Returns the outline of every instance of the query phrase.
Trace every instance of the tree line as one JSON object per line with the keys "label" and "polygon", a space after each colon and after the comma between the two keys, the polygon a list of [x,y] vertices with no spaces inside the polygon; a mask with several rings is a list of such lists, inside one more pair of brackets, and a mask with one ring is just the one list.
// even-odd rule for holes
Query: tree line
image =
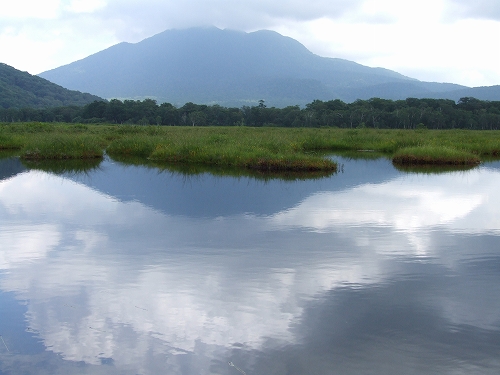
{"label": "tree line", "polygon": [[180,107],[167,103],[158,104],[155,100],[149,99],[141,100],[125,100],[95,101],[84,106],[70,106],[41,109],[28,108],[20,109],[0,109],[0,122],[26,122],[30,121],[78,123],[98,123],[185,126],[238,126],[319,127],[360,128],[364,127],[388,129],[394,128],[403,129],[427,128],[432,129],[452,129],[450,128],[500,130],[500,101],[484,101],[469,97],[464,97],[457,102],[446,99],[426,99],[408,98],[404,100],[391,100],[375,98],[347,103],[337,99],[328,101],[315,100],[304,107],[290,106],[284,108],[268,107],[262,99],[257,105],[238,108],[215,105],[202,105],[189,102]]}

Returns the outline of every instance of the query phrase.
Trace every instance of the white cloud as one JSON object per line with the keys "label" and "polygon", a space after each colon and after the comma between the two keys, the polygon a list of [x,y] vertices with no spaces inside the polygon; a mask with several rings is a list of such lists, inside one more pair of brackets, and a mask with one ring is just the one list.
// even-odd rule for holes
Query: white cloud
{"label": "white cloud", "polygon": [[92,18],[82,16],[74,19],[44,21],[46,20],[36,20],[24,22],[20,25],[9,21],[5,27],[0,26],[0,43],[2,47],[0,51],[0,62],[10,65],[19,70],[35,74],[81,59],[120,42],[114,35],[114,31],[110,30],[107,25],[103,25]]}
{"label": "white cloud", "polygon": [[459,20],[449,23],[440,21],[442,14],[438,13],[430,17],[425,15],[428,8],[418,9],[411,9],[416,16],[411,18],[411,13],[402,12],[400,18],[391,18],[391,22],[370,22],[362,19],[334,20],[323,18],[303,23],[286,24],[275,28],[279,32],[297,39],[321,56],[340,57],[373,67],[382,67],[393,70],[413,78],[428,81],[457,83],[468,86],[478,86],[500,84],[500,50],[491,46],[491,35],[500,35],[500,22],[470,19]]}
{"label": "white cloud", "polygon": [[65,6],[64,9],[70,12],[77,13],[91,13],[106,6],[106,0],[72,0],[69,5]]}
{"label": "white cloud", "polygon": [[61,5],[61,0],[46,0],[42,1],[32,0],[15,0],[17,1],[2,0],[0,3],[1,9],[0,16],[0,20],[6,20],[13,19],[17,20],[30,19],[53,19],[58,17]]}
{"label": "white cloud", "polygon": [[463,18],[486,19],[495,20],[500,21],[500,3],[496,0],[476,0],[472,1],[468,0],[447,0],[447,7],[451,18]]}

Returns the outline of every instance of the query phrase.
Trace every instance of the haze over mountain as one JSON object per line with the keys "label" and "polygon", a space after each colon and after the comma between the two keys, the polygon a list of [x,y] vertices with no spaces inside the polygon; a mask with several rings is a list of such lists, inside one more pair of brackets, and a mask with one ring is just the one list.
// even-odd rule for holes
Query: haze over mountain
{"label": "haze over mountain", "polygon": [[72,91],[57,85],[47,80],[16,69],[6,64],[0,63],[0,108],[41,108],[65,106],[76,105],[81,106],[92,102],[96,100],[103,100],[100,97],[93,95],[76,91]]}
{"label": "haze over mountain", "polygon": [[274,32],[265,30],[249,33],[210,27],[179,30],[168,30],[135,44],[121,43],[83,59],[61,67],[41,73],[40,76],[69,89],[90,92],[105,98],[134,99],[153,98],[161,102],[183,104],[187,102],[204,103],[215,103],[234,106],[254,104],[262,98],[269,105],[282,106],[308,103],[316,99],[324,100],[339,99],[347,102],[375,97],[391,99],[404,99],[408,97],[428,97],[458,99],[464,96],[472,96],[485,100],[500,100],[500,85],[485,89],[473,89],[455,84],[422,82],[386,69],[367,67],[347,60],[321,57],[314,54],[297,41]]}

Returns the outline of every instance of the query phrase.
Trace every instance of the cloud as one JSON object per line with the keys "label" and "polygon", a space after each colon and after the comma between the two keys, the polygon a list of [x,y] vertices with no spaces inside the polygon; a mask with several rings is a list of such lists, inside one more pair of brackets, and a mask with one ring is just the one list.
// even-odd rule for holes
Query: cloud
{"label": "cloud", "polygon": [[214,25],[219,27],[247,31],[273,27],[291,21],[301,22],[326,17],[333,19],[339,18],[346,13],[355,9],[361,4],[363,0],[344,0],[330,1],[322,0],[310,1],[306,3],[302,0],[289,0],[274,2],[265,0],[236,2],[228,0],[194,1],[174,1],[146,0],[141,2],[110,0],[105,8],[95,14],[105,20],[112,20],[113,23],[120,24],[119,37],[135,41],[170,28],[182,28]]}
{"label": "cloud", "polygon": [[6,20],[0,20],[0,61],[20,70],[35,74],[81,59],[120,42],[112,26],[87,15],[72,15],[62,19],[33,19],[18,21],[14,19]]}
{"label": "cloud", "polygon": [[472,1],[468,0],[449,0],[449,8],[448,10],[451,16],[457,18],[471,18],[486,19],[500,21],[500,2],[496,0],[476,0]]}
{"label": "cloud", "polygon": [[2,11],[0,15],[0,19],[7,21],[13,21],[39,19],[48,20],[61,19],[66,17],[70,14],[88,13],[92,13],[106,5],[106,0],[72,0],[68,1],[56,0],[46,0],[42,1],[30,0],[20,0],[13,2],[9,2],[2,4]]}
{"label": "cloud", "polygon": [[97,10],[106,6],[106,0],[73,0],[67,5],[63,9],[69,12],[76,13],[91,13]]}
{"label": "cloud", "polygon": [[17,1],[2,2],[2,11],[0,14],[0,19],[8,20],[11,19],[52,19],[57,18],[60,7],[60,0],[33,1],[31,0],[21,0]]}
{"label": "cloud", "polygon": [[425,81],[458,83],[467,86],[486,86],[500,83],[500,54],[498,49],[492,48],[490,35],[500,35],[500,23],[489,20],[469,19],[460,19],[453,22],[443,22],[440,11],[432,16],[427,16],[428,8],[415,9],[414,17],[408,14],[399,18],[395,22],[374,23],[364,18],[331,20],[326,18],[300,23],[288,23],[274,29],[300,41],[313,52],[322,56],[343,58],[373,67],[382,67],[396,71],[407,76]]}

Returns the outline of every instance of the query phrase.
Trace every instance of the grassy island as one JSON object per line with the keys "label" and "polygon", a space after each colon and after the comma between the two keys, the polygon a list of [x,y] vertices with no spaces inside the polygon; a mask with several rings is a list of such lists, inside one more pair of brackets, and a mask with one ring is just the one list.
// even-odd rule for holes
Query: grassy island
{"label": "grassy island", "polygon": [[419,147],[409,147],[396,151],[392,159],[395,164],[402,165],[424,165],[459,166],[478,165],[481,161],[479,157],[471,152],[448,147],[426,146]]}
{"label": "grassy island", "polygon": [[484,157],[500,157],[500,133],[496,131],[448,130],[398,130],[366,129],[249,127],[236,126],[230,127],[197,127],[69,124],[39,123],[9,123],[0,125],[0,149],[16,149],[25,160],[43,160],[90,159],[103,157],[104,152],[113,157],[130,157],[141,158],[160,163],[195,165],[207,165],[265,171],[336,171],[336,163],[324,156],[329,152],[350,151],[375,151],[393,158],[395,165],[477,165]]}

